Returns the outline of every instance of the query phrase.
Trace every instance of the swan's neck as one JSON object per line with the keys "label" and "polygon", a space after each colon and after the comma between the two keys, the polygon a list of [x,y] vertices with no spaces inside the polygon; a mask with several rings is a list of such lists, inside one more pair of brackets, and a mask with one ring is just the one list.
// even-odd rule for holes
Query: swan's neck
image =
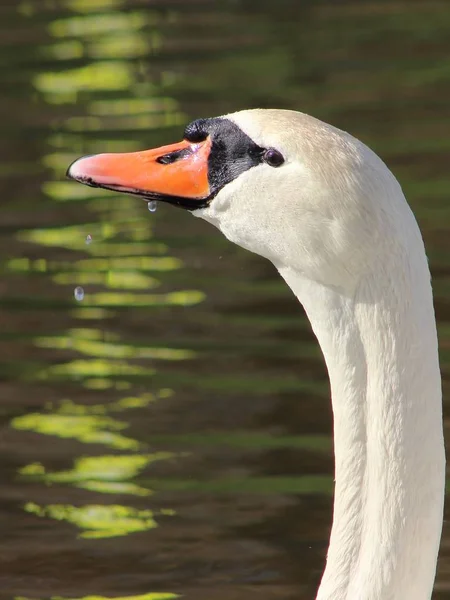
{"label": "swan's neck", "polygon": [[335,469],[335,497],[333,523],[326,567],[317,597],[322,600],[427,600],[431,597],[442,524],[445,460],[442,428],[441,391],[436,332],[429,273],[424,252],[419,250],[417,255],[398,259],[396,265],[381,260],[376,276],[368,276],[350,295],[308,280],[290,268],[281,268],[280,273],[303,304],[324,354],[330,378],[334,419]]}

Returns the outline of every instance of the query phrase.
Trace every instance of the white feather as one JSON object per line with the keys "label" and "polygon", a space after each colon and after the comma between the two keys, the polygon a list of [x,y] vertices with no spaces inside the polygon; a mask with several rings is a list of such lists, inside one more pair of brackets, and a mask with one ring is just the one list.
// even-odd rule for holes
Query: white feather
{"label": "white feather", "polygon": [[429,600],[432,592],[442,524],[445,464],[442,424],[441,391],[436,331],[429,271],[420,231],[399,185],[384,163],[366,146],[348,134],[304,114],[291,111],[253,110],[226,115],[260,146],[277,148],[285,157],[285,164],[277,168],[262,164],[247,171],[222,189],[208,208],[193,213],[216,225],[229,240],[272,261],[303,305],[323,351],[331,382],[334,429],[336,485],[333,524],[325,572],[317,596],[317,600]]}

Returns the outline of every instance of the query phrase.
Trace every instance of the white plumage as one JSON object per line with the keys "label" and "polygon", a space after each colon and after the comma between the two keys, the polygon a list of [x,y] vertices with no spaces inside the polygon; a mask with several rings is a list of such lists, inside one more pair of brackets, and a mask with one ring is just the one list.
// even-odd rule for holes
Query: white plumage
{"label": "white plumage", "polygon": [[336,469],[334,516],[326,568],[317,596],[317,600],[430,600],[433,586],[442,524],[445,464],[442,424],[441,390],[436,331],[429,271],[420,231],[396,179],[377,155],[355,138],[312,117],[292,111],[252,110],[226,115],[260,146],[277,148],[286,160],[277,170],[264,163],[248,170],[221,190],[208,207],[193,213],[217,226],[230,241],[271,260],[304,307],[323,352],[331,381]]}

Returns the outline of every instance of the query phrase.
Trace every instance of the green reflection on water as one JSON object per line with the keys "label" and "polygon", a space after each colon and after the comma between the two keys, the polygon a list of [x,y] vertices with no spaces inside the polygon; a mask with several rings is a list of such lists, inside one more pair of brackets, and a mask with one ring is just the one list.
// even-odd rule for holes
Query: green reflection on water
{"label": "green reflection on water", "polygon": [[131,243],[109,242],[103,242],[98,245],[93,245],[90,249],[91,254],[95,255],[106,256],[119,255],[117,256],[138,255],[142,255],[146,253],[164,254],[168,249],[167,245],[159,242],[152,242],[140,243],[134,239]]}
{"label": "green reflection on water", "polygon": [[[157,399],[169,398],[173,393],[172,389],[162,388],[155,394],[147,392],[137,396],[128,396],[107,404],[96,404],[92,405],[78,404],[68,399],[63,400],[57,407],[49,406],[49,413],[30,413],[14,418],[11,422],[11,426],[17,430],[32,431],[46,435],[54,435],[61,438],[72,438],[84,443],[99,443],[115,449],[128,450],[137,450],[142,445],[136,440],[124,436],[118,432],[128,427],[128,423],[105,415],[111,412],[121,412],[139,408],[144,408]],[[153,455],[147,455],[147,464]],[[117,385],[119,388],[128,386]],[[95,334],[95,330],[90,333]],[[163,456],[168,457],[167,453]]]}
{"label": "green reflection on water", "polygon": [[50,33],[55,37],[87,37],[89,38],[104,34],[114,39],[118,32],[129,32],[143,27],[147,24],[148,20],[145,13],[135,12],[102,13],[101,19],[97,14],[81,16],[72,16],[68,18],[55,20],[49,24]]}
{"label": "green reflection on water", "polygon": [[49,196],[53,200],[66,202],[70,201],[85,200],[97,196],[102,196],[106,192],[98,188],[94,189],[84,186],[75,187],[68,181],[49,181],[42,184],[42,189],[45,195]]}
{"label": "green reflection on water", "polygon": [[[49,46],[40,47],[38,51],[42,58],[49,58],[47,57],[55,58],[62,61],[80,58],[83,56],[84,52],[83,44],[77,40],[65,40],[67,41],[53,43]],[[52,96],[52,104],[66,103],[68,99],[67,96],[61,95],[61,96]]]}
{"label": "green reflection on water", "polygon": [[77,93],[83,90],[98,91],[116,91],[128,89],[133,82],[133,67],[125,62],[113,61],[99,61],[79,68],[57,72],[40,73],[34,77],[34,85],[45,97],[47,102],[51,104],[66,102],[71,103],[75,101]]}
{"label": "green reflection on water", "polygon": [[69,415],[30,413],[14,418],[11,422],[11,426],[17,430],[32,431],[46,435],[52,435],[62,438],[75,439],[84,443],[98,443],[112,448],[124,450],[139,450],[140,444],[137,440],[124,436],[118,432],[126,428],[127,424],[107,416],[93,415]]}
{"label": "green reflection on water", "polygon": [[39,379],[68,378],[78,379],[81,381],[87,378],[116,378],[126,376],[144,376],[148,377],[154,375],[156,371],[151,368],[135,365],[131,365],[123,361],[117,361],[102,359],[93,359],[91,360],[74,360],[67,363],[54,365],[43,368],[38,375]]}
{"label": "green reflection on water", "polygon": [[95,307],[78,307],[80,308],[75,308],[69,312],[70,316],[76,319],[85,320],[99,320],[109,318],[116,314],[112,311],[101,308]]}
{"label": "green reflection on water", "polygon": [[130,409],[138,408],[142,408],[147,406],[158,398],[161,399],[169,397],[173,394],[172,390],[163,389],[158,391],[156,396],[148,392],[144,393],[139,396],[131,396],[122,398],[114,402],[107,404],[86,405],[82,404],[77,404],[67,399],[62,401],[58,407],[53,412],[60,414],[80,415],[97,414],[104,414],[108,412],[119,412]]}
{"label": "green reflection on water", "polygon": [[189,359],[196,357],[195,351],[182,349],[142,347],[96,340],[79,338],[69,334],[70,335],[48,336],[42,336],[34,339],[34,344],[39,347],[47,348],[70,349],[89,356],[96,357],[156,359],[174,361]]}
{"label": "green reflection on water", "polygon": [[[82,225],[43,229],[22,230],[17,233],[17,238],[21,241],[34,243],[45,246],[54,246],[86,251],[90,254],[108,257],[112,255],[117,255],[122,258],[128,255],[146,255],[155,253],[162,254],[168,249],[166,244],[150,241],[148,228],[143,228],[142,220],[128,219],[123,219],[120,224],[108,223],[86,223]],[[111,239],[116,235],[125,231],[130,240],[126,242],[118,242]],[[10,270],[14,269],[15,265],[21,265],[17,258],[8,263]],[[90,233],[92,240],[91,244],[87,245],[83,231]],[[174,263],[181,267],[181,261]],[[144,238],[146,241],[138,241]]]}
{"label": "green reflection on water", "polygon": [[[86,139],[84,135],[64,131],[48,135],[47,141],[48,145],[56,150],[61,149],[65,154],[69,147],[71,151],[69,159],[64,165],[60,159],[50,159],[56,164],[60,163],[60,172],[63,174],[74,159],[79,158],[80,154],[86,153]],[[100,136],[102,135],[96,135],[96,137],[89,142],[89,153],[114,152],[130,152],[138,150],[142,150],[142,142],[136,139],[129,139],[122,137],[119,139],[107,139]],[[105,193],[104,198],[109,198]],[[133,203],[137,204],[135,198]]]}
{"label": "green reflection on water", "polygon": [[195,290],[186,290],[182,291],[178,291],[165,294],[141,294],[137,295],[125,292],[102,292],[86,294],[85,301],[91,304],[111,307],[118,306],[128,306],[141,307],[179,305],[180,306],[190,306],[195,305],[201,302],[205,299],[205,293]]}
{"label": "green reflection on water", "polygon": [[[106,538],[122,536],[137,532],[149,530],[157,527],[154,510],[139,510],[132,507],[117,505],[89,505],[77,507],[71,505],[53,504],[45,506],[40,506],[33,502],[28,502],[24,507],[25,512],[41,517],[47,517],[73,524],[82,530],[79,537],[88,538]],[[161,511],[161,514],[171,514],[171,511]]]}
{"label": "green reflection on water", "polygon": [[127,271],[119,272],[109,271],[104,273],[94,272],[59,273],[52,277],[56,283],[64,285],[102,285],[109,288],[133,289],[137,290],[154,288],[160,285],[159,281],[153,278],[138,272]]}
{"label": "green reflection on water", "polygon": [[[93,595],[85,596],[81,598],[64,598],[60,596],[52,596],[49,600],[172,600],[180,597],[179,595],[171,593],[146,593],[148,594],[139,595],[114,597],[114,598],[103,596],[97,595]],[[35,600],[37,599],[26,598],[22,596],[16,596],[14,600]]]}
{"label": "green reflection on water", "polygon": [[75,270],[121,270],[138,269],[144,271],[170,271],[178,269],[182,266],[181,260],[171,257],[154,257],[142,256],[136,257],[107,258],[98,258],[84,259],[68,264],[73,264]]}
{"label": "green reflection on water", "polygon": [[173,99],[169,97],[151,97],[149,98],[129,98],[123,99],[119,98],[99,100],[92,101],[89,105],[88,112],[91,114],[103,116],[124,116],[146,114],[157,112],[179,112],[178,103]]}
{"label": "green reflection on water", "polygon": [[142,469],[154,462],[173,458],[176,454],[169,452],[158,452],[153,454],[134,455],[82,457],[75,460],[74,468],[69,470],[57,472],[47,472],[44,466],[39,463],[32,463],[20,469],[19,474],[32,480],[43,481],[47,483],[69,483],[77,487],[108,494],[129,494],[139,496],[149,496],[152,491],[129,481],[138,475]]}
{"label": "green reflection on water", "polygon": [[83,13],[96,12],[101,10],[118,8],[123,5],[123,0],[65,0],[64,3],[67,7],[69,9],[75,12]]}
{"label": "green reflection on water", "polygon": [[143,36],[129,35],[124,32],[120,36],[120,40],[107,38],[96,41],[92,41],[89,45],[89,55],[95,58],[99,58],[103,59],[110,58],[114,59],[121,58],[136,58],[146,55],[152,49],[157,49],[160,45],[160,37],[156,32],[147,36]]}
{"label": "green reflection on water", "polygon": [[[114,124],[117,129],[149,129],[169,126],[184,125],[186,121],[186,115],[181,112],[169,112],[158,114],[129,115],[119,116],[114,118]],[[101,118],[93,116],[85,116],[83,117],[72,117],[67,119],[65,123],[66,129],[74,132],[81,131],[85,132],[90,131],[104,131],[104,122]]]}

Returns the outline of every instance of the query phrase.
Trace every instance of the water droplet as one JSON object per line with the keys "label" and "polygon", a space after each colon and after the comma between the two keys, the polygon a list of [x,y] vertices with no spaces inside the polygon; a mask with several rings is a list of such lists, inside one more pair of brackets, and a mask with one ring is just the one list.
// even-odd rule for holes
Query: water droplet
{"label": "water droplet", "polygon": [[85,242],[88,246],[92,241],[92,236],[89,234],[86,237]]}
{"label": "water droplet", "polygon": [[157,202],[156,200],[152,200],[148,202],[148,210],[151,212],[155,212],[157,209]]}
{"label": "water droplet", "polygon": [[81,286],[77,286],[74,291],[74,296],[77,301],[82,301],[84,298],[84,290]]}

